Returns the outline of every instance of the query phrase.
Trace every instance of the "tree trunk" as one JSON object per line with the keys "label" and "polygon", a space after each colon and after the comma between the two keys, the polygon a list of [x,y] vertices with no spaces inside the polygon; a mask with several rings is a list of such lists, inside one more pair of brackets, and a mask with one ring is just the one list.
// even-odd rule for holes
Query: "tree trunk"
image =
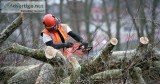
{"label": "tree trunk", "polygon": [[116,0],[116,18],[117,16],[116,21],[116,38],[117,38],[119,42],[117,43],[116,50],[120,50],[121,46],[120,45],[120,34],[121,36],[120,31],[121,26],[120,23],[120,0]]}
{"label": "tree trunk", "polygon": [[12,83],[21,84],[31,84],[35,83],[35,81],[39,73],[40,69],[42,65],[43,64],[37,64],[39,65],[35,65],[28,67],[21,71],[16,74],[10,78],[7,82],[9,84],[14,84]]}

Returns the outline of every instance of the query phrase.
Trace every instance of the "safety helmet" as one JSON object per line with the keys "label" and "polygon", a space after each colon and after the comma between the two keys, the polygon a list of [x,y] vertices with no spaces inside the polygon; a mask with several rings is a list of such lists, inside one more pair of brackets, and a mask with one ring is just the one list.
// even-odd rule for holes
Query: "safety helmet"
{"label": "safety helmet", "polygon": [[57,24],[58,23],[56,17],[55,17],[51,14],[46,14],[43,18],[43,23],[47,29],[49,29],[55,27]]}

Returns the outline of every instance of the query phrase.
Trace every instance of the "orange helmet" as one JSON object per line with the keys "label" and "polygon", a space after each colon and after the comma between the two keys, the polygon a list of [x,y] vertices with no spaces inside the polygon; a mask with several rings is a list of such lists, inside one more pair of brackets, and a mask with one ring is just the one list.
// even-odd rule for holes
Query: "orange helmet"
{"label": "orange helmet", "polygon": [[43,22],[47,29],[48,28],[49,29],[55,26],[56,24],[57,26],[57,22],[56,17],[55,17],[51,14],[46,14],[43,18]]}

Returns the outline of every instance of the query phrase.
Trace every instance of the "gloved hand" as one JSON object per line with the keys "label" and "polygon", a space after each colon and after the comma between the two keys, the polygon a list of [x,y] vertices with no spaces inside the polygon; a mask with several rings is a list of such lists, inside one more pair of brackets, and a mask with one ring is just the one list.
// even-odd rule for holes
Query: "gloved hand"
{"label": "gloved hand", "polygon": [[83,41],[81,42],[85,49],[86,47],[87,49],[88,43],[88,42]]}
{"label": "gloved hand", "polygon": [[69,48],[73,46],[73,43],[69,42],[66,42],[65,45],[66,48]]}

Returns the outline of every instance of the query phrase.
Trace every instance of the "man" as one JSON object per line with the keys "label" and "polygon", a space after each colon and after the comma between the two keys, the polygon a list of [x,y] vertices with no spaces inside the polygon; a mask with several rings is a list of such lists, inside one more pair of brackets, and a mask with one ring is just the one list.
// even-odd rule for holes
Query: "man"
{"label": "man", "polygon": [[[63,52],[65,52],[64,48],[65,49],[66,48],[71,48],[73,45],[73,43],[67,41],[68,39],[68,35],[72,37],[74,39],[82,44],[82,45],[87,46],[88,44],[88,43],[84,41],[82,37],[72,31],[70,27],[66,24],[64,24],[60,23],[60,22],[56,17],[51,14],[46,14],[43,18],[43,24],[45,25],[45,29],[42,31],[41,35],[43,39],[43,41],[46,45],[47,46],[51,46],[55,49],[63,49]],[[65,57],[68,58],[68,56]]]}

